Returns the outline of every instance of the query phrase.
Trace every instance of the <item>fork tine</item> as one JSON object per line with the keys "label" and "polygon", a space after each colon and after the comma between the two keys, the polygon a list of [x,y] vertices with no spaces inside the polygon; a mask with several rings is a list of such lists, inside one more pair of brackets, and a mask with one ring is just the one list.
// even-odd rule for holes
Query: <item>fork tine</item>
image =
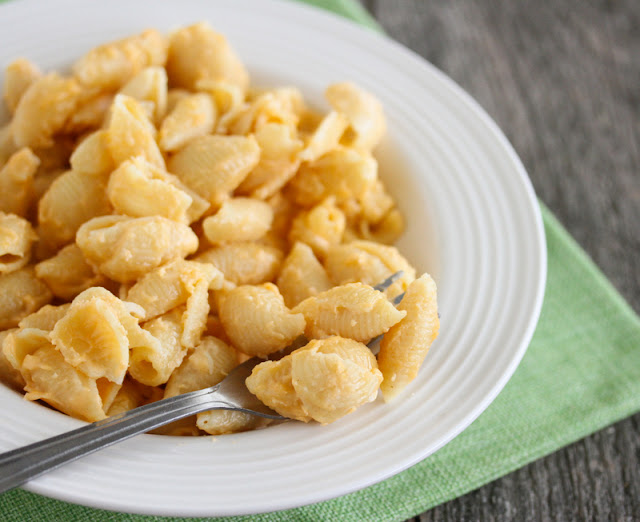
{"label": "fork tine", "polygon": [[405,292],[403,292],[395,297],[392,301],[392,302],[394,306],[398,306],[404,297],[405,296]]}
{"label": "fork tine", "polygon": [[405,273],[401,270],[396,272],[380,283],[374,286],[374,289],[382,292],[388,288],[396,281]]}

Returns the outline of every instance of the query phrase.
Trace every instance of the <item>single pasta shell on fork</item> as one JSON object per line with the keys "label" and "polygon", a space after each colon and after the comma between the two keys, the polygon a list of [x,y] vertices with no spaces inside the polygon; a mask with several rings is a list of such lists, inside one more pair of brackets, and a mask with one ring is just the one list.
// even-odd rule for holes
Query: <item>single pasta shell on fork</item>
{"label": "single pasta shell on fork", "polygon": [[366,345],[353,340],[339,337],[333,337],[323,340],[315,340],[292,354],[292,383],[298,397],[311,417],[322,424],[328,424],[350,413],[363,404],[375,400],[382,378],[374,357]]}
{"label": "single pasta shell on fork", "polygon": [[323,424],[328,424],[350,413],[363,404],[375,400],[382,377],[377,365],[375,358],[367,346],[351,339],[334,336],[326,339],[312,341],[278,361],[267,361],[256,366],[246,381],[247,388],[265,404],[284,416],[306,422],[313,419]]}

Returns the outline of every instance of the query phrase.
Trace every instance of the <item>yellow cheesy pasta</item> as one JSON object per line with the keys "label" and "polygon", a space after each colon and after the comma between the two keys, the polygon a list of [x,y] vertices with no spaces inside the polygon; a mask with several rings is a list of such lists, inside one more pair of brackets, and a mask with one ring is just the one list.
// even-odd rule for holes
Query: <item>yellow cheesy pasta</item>
{"label": "yellow cheesy pasta", "polygon": [[[46,70],[22,57],[6,65],[1,94],[10,119],[0,122],[0,381],[33,401],[42,401],[68,415],[90,422],[120,414],[148,403],[217,384],[239,364],[254,356],[271,359],[257,364],[245,384],[257,398],[282,415],[305,422],[332,423],[381,395],[386,402],[396,397],[415,377],[439,329],[435,282],[426,274],[416,279],[416,271],[393,243],[403,232],[405,219],[380,175],[375,150],[386,130],[385,112],[375,95],[348,81],[326,86],[325,110],[309,105],[298,86],[253,86],[247,69],[229,40],[202,21],[164,34],[152,28],[96,47],[77,59],[68,73]],[[153,430],[158,435],[218,435],[263,428],[271,421],[236,411],[206,411]],[[404,274],[382,293],[372,287],[400,270]],[[364,343],[384,334],[378,360]],[[390,300],[406,291],[398,309]],[[293,345],[299,348],[283,357],[279,352]]]}

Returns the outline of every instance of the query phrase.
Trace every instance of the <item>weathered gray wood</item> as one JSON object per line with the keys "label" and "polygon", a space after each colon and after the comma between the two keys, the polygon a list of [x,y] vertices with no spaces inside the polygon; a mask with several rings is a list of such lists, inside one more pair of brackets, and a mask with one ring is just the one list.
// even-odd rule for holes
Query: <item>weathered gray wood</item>
{"label": "weathered gray wood", "polygon": [[[472,94],[499,124],[523,160],[539,197],[544,201],[636,310],[640,312],[640,2],[636,0],[599,1],[575,0],[501,2],[486,0],[452,0],[444,2],[417,0],[361,0],[392,37],[424,56]],[[636,415],[574,444],[460,498],[439,506],[415,519],[420,521],[511,520],[640,520],[640,415]]]}

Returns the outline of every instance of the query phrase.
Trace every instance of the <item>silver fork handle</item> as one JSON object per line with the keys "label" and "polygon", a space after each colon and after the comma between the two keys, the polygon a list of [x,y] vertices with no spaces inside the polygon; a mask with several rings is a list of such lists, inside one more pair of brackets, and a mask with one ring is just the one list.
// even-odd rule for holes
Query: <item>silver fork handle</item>
{"label": "silver fork handle", "polygon": [[4,453],[0,457],[0,494],[24,483],[46,472],[103,448],[179,419],[207,410],[233,408],[233,405],[215,397],[216,390],[205,389],[161,400],[41,441]]}

